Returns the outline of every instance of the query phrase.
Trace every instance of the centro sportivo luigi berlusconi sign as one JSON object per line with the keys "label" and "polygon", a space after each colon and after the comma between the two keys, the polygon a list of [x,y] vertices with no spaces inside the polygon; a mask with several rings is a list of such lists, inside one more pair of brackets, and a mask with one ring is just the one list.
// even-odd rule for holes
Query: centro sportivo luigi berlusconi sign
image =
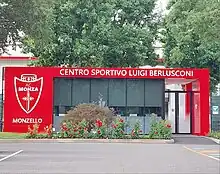
{"label": "centro sportivo luigi berlusconi sign", "polygon": [[194,78],[198,75],[198,71],[190,69],[147,69],[125,68],[79,68],[41,67],[6,67],[4,73],[5,71],[5,92],[4,115],[4,132],[27,132],[28,128],[28,125],[36,124],[36,123],[40,125],[40,131],[43,131],[43,128],[53,123],[53,79],[57,77],[66,77],[83,78],[152,78],[156,79],[167,78]]}

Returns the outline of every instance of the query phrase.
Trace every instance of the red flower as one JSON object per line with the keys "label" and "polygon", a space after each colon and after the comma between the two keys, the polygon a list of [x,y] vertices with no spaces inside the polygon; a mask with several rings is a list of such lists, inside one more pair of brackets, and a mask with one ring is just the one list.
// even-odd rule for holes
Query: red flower
{"label": "red flower", "polygon": [[142,132],[142,130],[139,130],[139,132]]}
{"label": "red flower", "polygon": [[74,132],[77,132],[77,129],[74,129]]}
{"label": "red flower", "polygon": [[158,134],[158,132],[155,132],[155,134]]}
{"label": "red flower", "polygon": [[135,130],[133,129],[131,133],[133,137],[135,134]]}
{"label": "red flower", "polygon": [[114,124],[112,124],[112,128],[116,128],[116,125]]}
{"label": "red flower", "polygon": [[99,128],[103,126],[101,125],[103,125],[101,120],[96,120],[96,126]]}
{"label": "red flower", "polygon": [[84,131],[87,131],[87,128],[84,128]]}
{"label": "red flower", "polygon": [[134,129],[132,129],[132,132],[134,132]]}
{"label": "red flower", "polygon": [[123,119],[119,119],[119,122],[123,123],[125,121]]}
{"label": "red flower", "polygon": [[96,132],[99,134],[101,134],[101,131],[99,130]]}
{"label": "red flower", "polygon": [[67,129],[66,125],[62,125],[61,128],[62,130],[67,131]]}
{"label": "red flower", "polygon": [[169,124],[166,125],[167,128],[171,128],[171,125]]}
{"label": "red flower", "polygon": [[134,136],[135,135],[135,131],[134,133],[133,129],[131,135]]}

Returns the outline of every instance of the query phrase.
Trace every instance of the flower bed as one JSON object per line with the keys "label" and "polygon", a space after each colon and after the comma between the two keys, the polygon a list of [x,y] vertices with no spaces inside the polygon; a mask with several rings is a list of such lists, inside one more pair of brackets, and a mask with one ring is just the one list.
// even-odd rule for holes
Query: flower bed
{"label": "flower bed", "polygon": [[[152,119],[150,128],[149,135],[142,134],[141,126],[138,120],[134,125],[130,125],[121,118],[117,117],[111,124],[107,124],[104,120],[96,119],[95,122],[87,121],[84,119],[76,123],[70,120],[66,120],[61,123],[60,130],[59,132],[53,132],[52,125],[46,126],[43,132],[38,132],[39,127],[40,126],[36,124],[28,127],[27,138],[37,139],[46,138],[59,138],[63,139],[68,138],[75,139],[73,138],[88,139],[171,139],[172,132],[170,123],[166,120],[157,121],[155,118]],[[126,126],[132,128],[130,134],[125,134],[125,130]]]}

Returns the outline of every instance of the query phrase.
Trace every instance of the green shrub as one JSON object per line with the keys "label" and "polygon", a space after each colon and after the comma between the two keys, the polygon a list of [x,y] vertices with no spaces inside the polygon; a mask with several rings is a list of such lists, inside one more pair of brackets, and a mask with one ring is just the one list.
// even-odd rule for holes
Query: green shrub
{"label": "green shrub", "polygon": [[48,126],[44,127],[44,132],[39,132],[39,128],[40,126],[39,124],[35,124],[31,126],[29,124],[28,129],[28,131],[26,137],[27,138],[41,139],[48,138],[53,138],[52,124]]}
{"label": "green shrub", "polygon": [[150,127],[149,138],[156,139],[170,139],[172,135],[172,130],[170,122],[166,120],[157,120],[155,116],[152,116],[151,124]]}
{"label": "green shrub", "polygon": [[107,138],[108,136],[108,130],[106,125],[104,121],[102,121],[99,119],[97,119],[95,123],[95,127],[92,131],[90,135],[91,138]]}
{"label": "green shrub", "polygon": [[73,109],[69,110],[65,116],[63,121],[66,122],[66,121],[70,121],[74,124],[78,124],[81,120],[85,119],[85,120],[88,124],[88,129],[89,133],[94,127],[95,129],[95,121],[99,119],[103,121],[105,121],[106,124],[109,125],[111,124],[114,118],[114,115],[112,110],[107,107],[102,107],[98,105],[94,104],[80,104]]}
{"label": "green shrub", "polygon": [[116,139],[120,139],[125,138],[125,131],[124,133],[126,125],[126,124],[122,118],[119,117],[115,119],[115,120],[111,125],[109,132],[109,138]]}
{"label": "green shrub", "polygon": [[37,137],[39,133],[39,125],[37,124],[35,124],[31,126],[29,124],[28,126],[28,130],[26,139],[27,138],[37,138]]}
{"label": "green shrub", "polygon": [[209,133],[209,137],[216,138],[216,139],[220,139],[220,131],[212,131]]}
{"label": "green shrub", "polygon": [[60,138],[87,138],[88,136],[88,123],[84,118],[83,120],[77,123],[74,122],[70,120],[67,120],[61,123],[61,125],[59,135]]}
{"label": "green shrub", "polygon": [[139,121],[138,121],[135,123],[130,135],[132,139],[139,139],[140,138],[140,134],[142,133],[141,127],[140,129],[141,126]]}
{"label": "green shrub", "polygon": [[44,129],[46,138],[52,138],[53,136],[52,124],[50,124],[50,125],[45,127]]}

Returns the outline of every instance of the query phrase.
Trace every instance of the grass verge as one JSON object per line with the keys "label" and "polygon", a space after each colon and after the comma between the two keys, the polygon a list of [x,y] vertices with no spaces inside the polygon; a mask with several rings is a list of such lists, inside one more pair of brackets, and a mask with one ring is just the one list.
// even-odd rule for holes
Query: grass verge
{"label": "grass verge", "polygon": [[0,132],[0,139],[23,139],[27,136],[26,135],[25,133],[16,133],[4,132]]}
{"label": "grass verge", "polygon": [[216,139],[220,139],[220,131],[212,131],[209,133],[209,137],[216,138]]}

